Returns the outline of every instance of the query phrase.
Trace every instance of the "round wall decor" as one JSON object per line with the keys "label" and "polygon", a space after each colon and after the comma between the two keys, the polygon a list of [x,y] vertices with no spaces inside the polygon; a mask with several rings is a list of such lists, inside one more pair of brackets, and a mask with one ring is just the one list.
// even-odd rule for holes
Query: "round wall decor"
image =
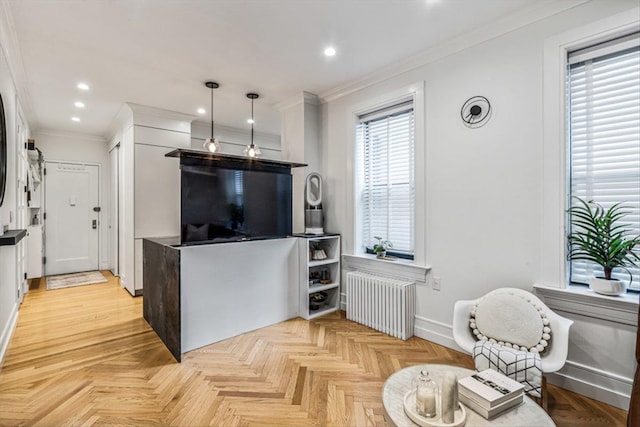
{"label": "round wall decor", "polygon": [[474,128],[480,127],[487,123],[491,115],[491,106],[487,98],[483,96],[474,96],[466,101],[462,107],[461,112],[461,117],[463,122],[467,127]]}

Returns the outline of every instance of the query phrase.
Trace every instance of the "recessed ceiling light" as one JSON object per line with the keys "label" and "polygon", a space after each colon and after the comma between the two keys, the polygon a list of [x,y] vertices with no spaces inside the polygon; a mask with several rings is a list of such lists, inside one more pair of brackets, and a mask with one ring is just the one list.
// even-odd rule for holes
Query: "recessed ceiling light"
{"label": "recessed ceiling light", "polygon": [[78,102],[74,102],[74,106],[78,108],[85,108],[85,104],[83,102],[77,101]]}
{"label": "recessed ceiling light", "polygon": [[198,108],[197,113],[198,111],[198,114],[202,115],[206,113],[206,110],[203,108]]}
{"label": "recessed ceiling light", "polygon": [[75,117],[75,116],[70,119],[75,122],[80,122],[80,118],[79,117]]}
{"label": "recessed ceiling light", "polygon": [[81,82],[82,83],[78,83],[77,86],[78,89],[86,91],[89,90],[89,85]]}
{"label": "recessed ceiling light", "polygon": [[324,51],[325,56],[326,56],[330,57],[335,55],[336,53],[336,52],[335,48],[331,47],[327,47]]}
{"label": "recessed ceiling light", "polygon": [[256,122],[252,119],[247,119],[247,123],[252,124],[253,124]]}

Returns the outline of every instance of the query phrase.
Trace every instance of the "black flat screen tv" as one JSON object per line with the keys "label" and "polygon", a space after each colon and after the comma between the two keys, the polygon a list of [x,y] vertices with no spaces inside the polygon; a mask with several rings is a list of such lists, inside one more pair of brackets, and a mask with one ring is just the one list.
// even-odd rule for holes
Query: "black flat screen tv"
{"label": "black flat screen tv", "polygon": [[181,174],[181,244],[215,243],[290,236],[292,232],[292,177],[290,173],[280,173],[252,170],[231,169],[201,166],[182,165]]}

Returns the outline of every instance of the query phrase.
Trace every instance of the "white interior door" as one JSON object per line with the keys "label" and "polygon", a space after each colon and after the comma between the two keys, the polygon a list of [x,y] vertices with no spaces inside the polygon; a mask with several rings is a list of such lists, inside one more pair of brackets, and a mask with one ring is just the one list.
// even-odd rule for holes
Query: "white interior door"
{"label": "white interior door", "polygon": [[94,270],[98,270],[99,240],[99,226],[100,212],[93,209],[99,207],[99,169],[97,165],[89,165],[76,163],[56,162],[46,162],[46,188],[45,192],[46,236],[46,260],[45,269],[46,275],[51,275]]}
{"label": "white interior door", "polygon": [[110,170],[111,174],[110,191],[110,204],[109,227],[109,237],[111,260],[110,259],[111,271],[115,276],[119,276],[119,188],[119,151],[120,145],[118,144],[109,152],[110,160]]}

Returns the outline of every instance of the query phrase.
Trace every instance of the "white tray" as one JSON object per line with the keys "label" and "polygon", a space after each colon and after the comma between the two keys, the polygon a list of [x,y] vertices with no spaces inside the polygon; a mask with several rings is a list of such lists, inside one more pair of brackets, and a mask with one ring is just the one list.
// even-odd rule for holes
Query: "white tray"
{"label": "white tray", "polygon": [[404,411],[411,420],[423,427],[460,427],[465,425],[466,419],[466,411],[463,405],[459,403],[459,407],[454,414],[454,423],[446,423],[442,422],[441,418],[427,418],[422,416],[417,413],[416,408],[415,390],[411,390],[405,394],[404,401]]}

